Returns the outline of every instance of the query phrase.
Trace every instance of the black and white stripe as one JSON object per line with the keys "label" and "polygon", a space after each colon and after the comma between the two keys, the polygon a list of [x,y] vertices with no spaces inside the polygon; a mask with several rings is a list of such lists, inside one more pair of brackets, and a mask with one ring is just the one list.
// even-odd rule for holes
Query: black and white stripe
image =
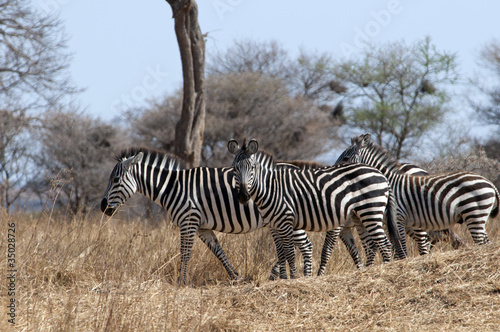
{"label": "black and white stripe", "polygon": [[[115,210],[136,192],[141,193],[166,209],[168,218],[173,224],[180,228],[181,252],[180,281],[186,282],[187,266],[191,253],[195,233],[204,242],[223,264],[230,278],[236,279],[238,274],[227,258],[213,231],[235,234],[246,233],[267,226],[254,204],[240,205],[232,186],[233,176],[232,168],[213,168],[201,167],[190,169],[185,169],[182,163],[176,158],[167,154],[142,148],[134,148],[123,151],[117,159],[117,163],[111,173],[108,186],[101,202],[101,210],[111,217]],[[304,271],[305,275],[311,275],[312,245],[304,231],[300,230],[294,232],[294,238],[304,257]]]}
{"label": "black and white stripe", "polygon": [[372,142],[369,133],[352,139],[352,145],[342,153],[337,162],[360,162],[374,167],[382,171],[388,179],[396,197],[398,208],[398,219],[403,226],[412,227],[417,238],[420,254],[426,254],[429,250],[429,243],[426,231],[447,229],[456,223],[465,223],[475,243],[480,244],[489,242],[485,227],[486,221],[497,216],[499,212],[499,192],[489,180],[477,174],[469,172],[455,172],[422,176],[405,174],[398,171],[400,164],[382,148]]}
{"label": "black and white stripe", "polygon": [[[291,278],[295,277],[294,252],[291,237],[293,229],[301,229],[309,231],[324,231],[336,229],[345,225],[353,217],[355,224],[362,224],[372,239],[378,246],[386,263],[391,260],[391,247],[383,228],[383,220],[390,195],[390,187],[385,176],[375,169],[364,165],[355,164],[313,169],[301,169],[297,167],[279,167],[272,156],[264,152],[258,151],[258,143],[254,139],[240,148],[234,139],[228,142],[228,151],[236,155],[233,164],[239,202],[245,203],[252,199],[258,207],[264,219],[269,220],[271,228],[276,230],[282,241],[284,255],[279,254],[280,278],[286,278],[286,260],[289,264]],[[393,217],[394,210],[388,209],[388,229],[394,237],[399,237]]]}
{"label": "black and white stripe", "polygon": [[[340,231],[340,237],[345,245],[355,264],[359,269],[362,265],[361,261],[352,233],[352,228],[355,225],[351,222],[342,228],[326,232],[325,239],[321,255],[321,262],[318,271],[318,276],[323,275],[326,269],[327,264],[331,256],[334,245]],[[376,247],[369,237],[366,231],[358,226],[358,233],[362,242],[366,257],[366,266],[370,266],[374,263]],[[406,174],[425,175],[429,174],[417,165],[406,163],[400,165],[400,171],[405,172]],[[413,237],[413,231],[410,227],[407,231],[410,231]],[[399,258],[406,257],[406,251],[405,254]]]}
{"label": "black and white stripe", "polygon": [[[325,241],[322,251],[320,265],[318,271],[318,276],[323,275],[326,269],[326,266],[331,256],[332,251],[338,237],[340,237],[353,261],[357,268],[361,268],[362,264],[358,249],[355,243],[352,231],[355,223],[351,222],[347,225],[326,232]],[[292,160],[294,161],[285,161],[276,163],[277,166],[289,166],[291,164],[302,169],[310,169],[328,167],[327,165],[312,161]],[[365,246],[366,232],[364,230],[358,233]],[[370,241],[371,247],[373,246],[373,242]]]}
{"label": "black and white stripe", "polygon": [[[327,231],[324,242],[321,255],[321,260],[317,275],[320,276],[325,274],[327,264],[331,256],[333,248],[335,245],[338,238],[340,237],[353,261],[357,268],[362,268],[362,263],[361,258],[353,236],[353,229],[356,225],[351,221],[345,225],[336,229]],[[374,264],[376,250],[376,246],[370,238],[364,227],[358,224],[357,230],[363,245],[367,259],[366,267]],[[329,167],[329,166],[316,162],[308,161],[295,160],[293,161],[278,162],[276,166],[282,166],[291,164],[302,169],[309,169]]]}

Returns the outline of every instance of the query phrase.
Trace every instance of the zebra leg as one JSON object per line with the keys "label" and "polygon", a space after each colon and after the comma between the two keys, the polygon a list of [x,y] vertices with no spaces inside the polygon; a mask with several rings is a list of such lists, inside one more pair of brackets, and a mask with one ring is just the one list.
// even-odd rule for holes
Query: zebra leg
{"label": "zebra leg", "polygon": [[276,261],[276,262],[273,266],[271,270],[271,274],[270,275],[269,280],[277,280],[280,275],[280,266],[279,261]]}
{"label": "zebra leg", "polygon": [[[397,222],[397,226],[399,234],[400,234],[401,242],[405,258],[406,257],[408,257],[407,246],[406,235],[405,226],[405,222],[399,218],[398,218]],[[413,230],[410,226],[409,228],[413,233]],[[403,259],[402,257],[398,257],[396,258]]]}
{"label": "zebra leg", "polygon": [[313,248],[312,244],[309,239],[306,232],[303,230],[295,230],[294,228],[293,235],[293,240],[294,244],[298,247],[303,257],[304,263],[304,276],[312,276],[312,252]]}
{"label": "zebra leg", "polygon": [[376,243],[382,255],[383,261],[385,263],[391,262],[391,245],[385,233],[383,226],[383,217],[378,221],[374,221],[374,215],[372,218],[368,221],[362,221],[364,227],[368,233],[372,241]]}
{"label": "zebra leg", "polygon": [[[275,280],[282,276],[281,275],[281,265],[280,260],[285,258],[281,239],[278,234],[277,230],[270,228],[270,231],[274,241],[276,248],[277,252],[278,260],[274,265],[272,268],[271,273],[269,280]],[[286,279],[286,266],[285,264],[284,273],[284,279]]]}
{"label": "zebra leg", "polygon": [[[281,228],[278,231],[282,242],[283,248],[284,253],[289,265],[290,274],[290,278],[294,279],[297,277],[296,273],[295,260],[295,256],[293,238],[293,231],[292,222],[286,222],[286,220],[281,224]],[[282,277],[282,272],[283,264],[280,268],[280,277]],[[286,270],[285,275],[286,277]],[[282,262],[279,263],[282,264]]]}
{"label": "zebra leg", "polygon": [[[304,276],[312,276],[312,251],[313,247],[305,231],[301,230],[294,230],[293,235],[293,240],[296,247],[298,247],[303,257],[304,263]],[[279,277],[280,273],[280,265],[277,261],[272,268],[271,273],[270,280],[275,280]],[[281,239],[279,239],[279,246],[281,251],[283,250],[282,246]],[[275,236],[279,236],[276,232],[273,236],[275,243],[277,240]]]}
{"label": "zebra leg", "polygon": [[342,241],[346,247],[354,263],[359,270],[362,266],[361,258],[360,258],[358,250],[356,245],[354,239],[352,232],[352,227],[347,227],[349,228],[344,228],[340,234],[340,237]]}
{"label": "zebra leg", "polygon": [[212,230],[204,230],[198,229],[198,236],[207,246],[219,260],[222,263],[228,274],[230,279],[234,280],[238,279],[238,274],[227,258],[225,253],[220,243],[215,235]]}
{"label": "zebra leg", "polygon": [[365,227],[360,222],[356,222],[355,224],[356,228],[364,249],[366,258],[366,262],[365,266],[370,266],[374,264],[375,259],[375,255],[378,249],[377,245],[373,242],[370,235],[367,231]]}
{"label": "zebra leg", "polygon": [[395,199],[394,191],[390,189],[388,204],[386,208],[385,215],[385,220],[394,255],[395,259],[406,259],[407,255],[407,251],[406,238],[404,230],[404,221],[405,219],[397,208],[396,197]]}
{"label": "zebra leg", "polygon": [[342,227],[340,227],[326,232],[326,234],[324,244],[322,250],[321,257],[321,261],[319,269],[317,275],[320,276],[324,275],[324,273],[326,269],[327,264],[331,256],[332,251],[338,237],[342,229]]}
{"label": "zebra leg", "polygon": [[194,237],[198,230],[198,222],[188,222],[181,225],[180,229],[181,245],[181,263],[179,273],[179,277],[178,282],[185,284],[186,282],[187,270],[187,266],[190,258],[194,240]]}
{"label": "zebra leg", "polygon": [[479,245],[491,243],[487,235],[485,226],[486,222],[486,220],[479,218],[475,219],[466,217],[464,220],[471,235],[474,242],[475,243]]}
{"label": "zebra leg", "polygon": [[287,279],[286,262],[286,257],[281,237],[280,236],[278,230],[271,228],[270,227],[270,231],[274,241],[277,250],[278,262],[272,267],[271,273],[270,280],[276,280],[278,277],[282,279]]}
{"label": "zebra leg", "polygon": [[430,243],[428,234],[425,230],[417,229],[412,229],[410,226],[408,229],[409,236],[410,236],[416,241],[420,255],[425,255],[429,253],[430,249]]}

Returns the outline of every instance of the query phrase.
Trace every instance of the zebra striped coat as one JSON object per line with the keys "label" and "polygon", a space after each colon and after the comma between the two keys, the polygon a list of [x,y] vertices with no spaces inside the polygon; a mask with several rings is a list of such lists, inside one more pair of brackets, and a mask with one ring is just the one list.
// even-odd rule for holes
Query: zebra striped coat
{"label": "zebra striped coat", "polygon": [[[221,262],[227,271],[230,278],[236,279],[238,274],[227,258],[213,231],[235,234],[247,233],[263,227],[267,224],[261,216],[253,203],[244,206],[239,204],[232,186],[233,175],[232,168],[214,168],[200,167],[186,170],[178,159],[167,154],[142,148],[133,148],[124,151],[116,158],[118,162],[111,173],[108,185],[101,203],[101,210],[108,215],[113,215],[117,208],[123,204],[137,191],[149,198],[164,208],[167,212],[168,218],[175,226],[180,227],[181,245],[180,281],[186,282],[187,266],[191,253],[195,233],[205,243]],[[304,258],[304,270],[306,275],[311,275],[312,245],[304,231],[299,230],[294,233],[294,239],[299,246]]]}
{"label": "zebra striped coat", "polygon": [[[291,278],[295,277],[294,253],[291,238],[293,229],[302,229],[310,231],[325,231],[338,228],[346,224],[354,214],[356,220],[364,226],[372,239],[379,247],[385,263],[391,261],[391,248],[383,228],[384,213],[389,202],[390,188],[386,178],[378,171],[370,167],[361,165],[351,165],[313,169],[301,169],[297,167],[277,167],[274,157],[264,152],[258,152],[258,143],[254,139],[240,148],[235,139],[228,142],[228,151],[236,155],[233,163],[236,187],[238,191],[238,198],[241,203],[245,203],[252,199],[258,207],[263,217],[270,222],[270,227],[276,229],[281,239],[285,255],[278,257],[280,265],[280,278],[286,278],[286,260],[289,264]],[[388,228],[394,237],[400,236],[395,227],[392,209],[388,209]]]}
{"label": "zebra striped coat", "polygon": [[429,243],[426,231],[447,229],[456,223],[465,223],[475,243],[480,244],[489,242],[485,227],[486,222],[489,217],[494,218],[499,215],[499,204],[500,196],[498,191],[490,181],[479,175],[471,172],[456,172],[422,176],[408,175],[398,172],[399,163],[382,148],[372,142],[369,133],[352,139],[352,145],[342,153],[337,162],[360,162],[374,167],[381,170],[387,177],[392,187],[398,203],[398,219],[403,226],[411,226],[415,231],[415,235],[421,234],[421,238],[418,242],[420,254],[426,254],[429,250]]}
{"label": "zebra striped coat", "polygon": [[[318,276],[323,275],[326,269],[327,264],[331,256],[332,251],[338,237],[342,240],[352,259],[357,268],[361,268],[362,264],[358,249],[355,243],[352,230],[355,224],[351,222],[349,225],[332,230],[326,232],[325,240],[322,251],[320,266],[318,270]],[[298,167],[302,169],[308,169],[328,167],[329,166],[316,162],[297,160],[289,161],[278,162],[277,165],[285,165],[290,164]],[[363,230],[362,232],[358,231],[366,250],[365,240],[366,232]]]}
{"label": "zebra striped coat", "polygon": [[[325,238],[321,256],[321,261],[317,276],[323,275],[326,269],[326,266],[331,256],[332,251],[336,241],[338,232],[340,232],[340,237],[346,246],[355,264],[359,268],[362,266],[358,251],[353,238],[351,229],[354,225],[351,223],[345,226],[349,228],[343,228],[327,232]],[[366,262],[366,266],[371,266],[374,262],[376,247],[367,234],[366,230],[358,228],[358,232],[363,245],[367,261]],[[428,175],[426,171],[415,165],[406,163],[407,164],[401,164],[400,171],[407,174],[422,175]],[[405,251],[405,255],[397,258],[406,258],[406,253]],[[413,230],[409,227],[410,232],[413,234]]]}
{"label": "zebra striped coat", "polygon": [[[367,260],[366,266],[369,266],[373,264],[375,260],[375,255],[377,248],[364,228],[360,224],[355,225],[352,221],[341,227],[328,231],[327,230],[321,255],[321,260],[317,275],[319,276],[324,275],[328,261],[329,261],[338,237],[342,240],[356,267],[361,269],[362,263],[353,235],[353,229],[355,226],[363,246]],[[293,160],[295,161],[282,162],[278,162],[277,165],[291,164],[302,169],[309,169],[329,167],[327,165],[316,162],[309,161]],[[423,172],[427,174],[426,172],[414,165],[405,165],[405,171],[411,173]],[[398,257],[399,258],[405,258],[406,256]]]}
{"label": "zebra striped coat", "polygon": [[[357,268],[361,268],[362,264],[358,249],[355,243],[352,228],[356,226],[351,222],[344,226],[333,230],[328,231],[327,230],[321,255],[321,260],[317,275],[320,276],[325,274],[327,264],[331,257],[332,251],[338,237],[340,238],[346,247]],[[366,262],[366,266],[370,266],[374,263],[376,248],[375,244],[371,240],[366,230],[358,225],[357,230],[363,246],[367,260]],[[408,163],[400,164],[399,171],[407,174],[420,175],[427,175],[430,174],[418,166]],[[328,167],[325,165],[320,163],[307,161],[291,161],[290,163],[302,168],[317,168]],[[412,228],[407,228],[407,232],[413,237],[414,233]],[[458,237],[455,234],[448,231],[447,235]],[[406,254],[405,255],[397,258],[405,258]],[[442,238],[447,239],[447,237]]]}

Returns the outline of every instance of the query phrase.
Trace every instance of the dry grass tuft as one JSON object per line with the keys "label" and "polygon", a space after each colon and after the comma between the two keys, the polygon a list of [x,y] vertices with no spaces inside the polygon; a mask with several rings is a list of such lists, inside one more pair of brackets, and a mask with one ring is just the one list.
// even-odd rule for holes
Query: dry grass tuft
{"label": "dry grass tuft", "polygon": [[[352,330],[429,331],[439,330],[468,331],[496,331],[500,325],[500,253],[499,220],[491,221],[488,227],[492,245],[474,246],[463,226],[455,229],[466,242],[465,249],[452,250],[450,244],[439,244],[427,257],[418,257],[413,246],[410,259],[357,271],[343,246],[337,244],[326,276],[282,281],[266,281],[275,256],[275,250],[267,229],[246,235],[218,235],[229,258],[240,273],[241,281],[231,285],[222,266],[201,242],[197,239],[188,271],[188,286],[177,287],[179,259],[179,230],[169,225],[149,225],[139,221],[125,222],[116,217],[109,219],[100,216],[71,218],[42,215],[36,218],[19,214],[5,218],[16,223],[16,261],[18,272],[16,283],[17,329],[23,331],[47,330],[68,331],[204,330],[223,330],[261,331],[272,330]],[[312,234],[311,238],[315,246],[314,269],[318,267],[323,234]],[[0,330],[9,326],[4,315],[1,321]],[[2,239],[7,239],[6,228],[1,228]],[[5,241],[1,241],[0,250],[6,252]]]}

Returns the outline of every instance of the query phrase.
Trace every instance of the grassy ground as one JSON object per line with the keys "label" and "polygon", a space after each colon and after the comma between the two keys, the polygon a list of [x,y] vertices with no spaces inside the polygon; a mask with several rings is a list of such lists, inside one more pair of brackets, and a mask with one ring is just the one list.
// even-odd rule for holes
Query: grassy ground
{"label": "grassy ground", "polygon": [[[268,281],[269,272],[275,257],[275,250],[267,229],[244,235],[218,235],[229,259],[240,273],[241,280],[233,285],[228,281],[224,268],[200,241],[196,239],[193,255],[188,267],[188,285],[179,287],[176,283],[179,263],[179,230],[167,224],[149,225],[138,220],[129,222],[120,219],[120,215],[111,218],[95,216],[69,218],[43,214],[31,217],[21,214],[10,216],[2,215],[4,225],[15,223],[16,245],[15,269],[16,331],[93,331],[230,330],[241,331],[314,330],[467,331],[498,331],[500,324],[500,221],[489,221],[488,230],[492,245],[474,246],[463,226],[456,226],[455,230],[467,242],[464,248],[453,250],[449,244],[438,244],[427,257],[419,257],[414,246],[410,247],[410,259],[382,265],[378,259],[376,266],[360,271],[356,270],[344,247],[337,243],[326,276],[292,280]],[[6,313],[8,282],[2,277],[2,313],[0,329],[11,328]],[[318,267],[323,234],[310,234],[315,247],[314,270]],[[0,229],[0,252],[7,253],[8,226]],[[6,264],[2,264],[3,275],[7,275]]]}

